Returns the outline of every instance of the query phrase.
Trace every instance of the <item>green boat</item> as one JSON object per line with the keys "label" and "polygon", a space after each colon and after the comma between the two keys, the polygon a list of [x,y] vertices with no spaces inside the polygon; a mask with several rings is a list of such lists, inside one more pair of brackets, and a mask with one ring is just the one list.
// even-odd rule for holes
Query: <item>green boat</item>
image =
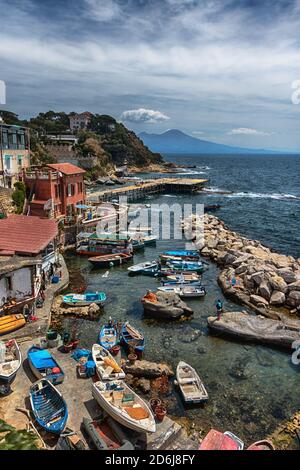
{"label": "green boat", "polygon": [[63,296],[63,301],[66,305],[73,306],[78,306],[82,307],[84,306],[88,306],[93,303],[97,304],[98,305],[102,305],[105,303],[106,299],[106,294],[102,292],[88,292],[84,294],[75,294],[73,293]]}

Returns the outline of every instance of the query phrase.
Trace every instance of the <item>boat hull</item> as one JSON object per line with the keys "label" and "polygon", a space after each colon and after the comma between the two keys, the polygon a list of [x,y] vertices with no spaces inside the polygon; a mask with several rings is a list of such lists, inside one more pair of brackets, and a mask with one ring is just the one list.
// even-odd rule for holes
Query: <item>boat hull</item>
{"label": "boat hull", "polygon": [[51,354],[51,357],[53,361],[53,365],[48,368],[51,369],[54,367],[58,367],[59,368],[61,372],[57,374],[52,373],[45,375],[44,376],[42,372],[43,368],[38,368],[34,363],[34,353],[38,351],[42,351],[42,348],[33,347],[29,349],[28,354],[28,362],[30,369],[35,377],[39,380],[43,380],[41,379],[47,380],[53,384],[53,385],[57,385],[63,382],[64,380],[64,373],[59,365],[53,357]]}
{"label": "boat hull", "polygon": [[21,314],[14,314],[10,315],[7,315],[3,317],[0,317],[0,336],[3,335],[8,334],[21,328],[25,326],[26,322],[25,317]]}
{"label": "boat hull", "polygon": [[125,257],[118,256],[105,259],[101,259],[101,257],[93,257],[89,259],[89,262],[96,268],[107,268],[112,266],[120,266],[127,263],[132,260],[133,255],[129,255]]}
{"label": "boat hull", "polygon": [[143,354],[145,347],[145,341],[144,337],[142,342],[141,340],[141,344],[132,346],[133,345],[129,343],[133,340],[127,334],[125,325],[123,325],[120,338],[121,342],[127,351],[129,351],[133,348],[135,353],[140,359],[143,355]]}
{"label": "boat hull", "polygon": [[[13,340],[16,352],[15,351],[16,357],[16,361],[15,359],[16,365],[15,363],[13,367],[11,373],[8,373],[4,374],[4,370],[2,374],[1,371],[1,366],[0,369],[0,385],[4,385],[8,386],[12,384],[16,377],[17,373],[21,366],[22,362],[22,357],[21,352],[17,343],[15,340]],[[4,367],[5,367],[4,363],[2,366],[4,365]]]}

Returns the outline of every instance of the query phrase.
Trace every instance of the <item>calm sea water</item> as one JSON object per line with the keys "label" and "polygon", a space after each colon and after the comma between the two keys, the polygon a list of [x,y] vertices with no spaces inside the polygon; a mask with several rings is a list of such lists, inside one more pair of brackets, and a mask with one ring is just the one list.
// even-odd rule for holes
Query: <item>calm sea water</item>
{"label": "calm sea water", "polygon": [[[291,354],[267,347],[244,344],[211,335],[207,328],[206,318],[214,312],[214,305],[217,298],[223,298],[217,283],[218,269],[212,263],[202,278],[208,292],[205,299],[188,301],[195,312],[193,318],[186,322],[159,322],[144,318],[140,299],[148,288],[155,290],[159,281],[146,277],[128,277],[126,267],[110,269],[108,278],[102,278],[104,270],[93,270],[85,258],[79,258],[70,253],[66,256],[69,268],[84,276],[89,290],[102,290],[107,293],[108,301],[103,314],[99,322],[80,321],[69,321],[68,326],[75,325],[80,333],[83,346],[90,347],[97,339],[100,327],[110,315],[116,320],[128,320],[146,333],[146,359],[158,361],[165,361],[175,368],[179,360],[185,360],[194,366],[206,384],[211,399],[202,407],[185,408],[175,387],[168,399],[168,410],[170,415],[186,418],[198,428],[207,431],[212,427],[225,431],[230,430],[240,436],[248,444],[270,433],[283,420],[300,408],[299,377],[300,369],[292,365],[290,359]],[[225,195],[213,193],[193,196],[179,195],[175,199],[170,195],[159,195],[146,201],[156,203],[191,202],[218,203],[222,206],[217,215],[233,229],[251,238],[258,239],[278,251],[299,257],[300,183],[300,158],[289,156],[206,156],[167,156],[167,160],[192,165],[196,164],[198,168],[181,171],[185,176],[209,178],[208,186],[213,191],[225,190],[232,193]],[[147,247],[144,253],[135,255],[134,263],[156,258],[158,253],[166,249],[184,247],[184,242],[159,240],[156,247]],[[223,299],[226,309],[239,310],[237,306]]]}

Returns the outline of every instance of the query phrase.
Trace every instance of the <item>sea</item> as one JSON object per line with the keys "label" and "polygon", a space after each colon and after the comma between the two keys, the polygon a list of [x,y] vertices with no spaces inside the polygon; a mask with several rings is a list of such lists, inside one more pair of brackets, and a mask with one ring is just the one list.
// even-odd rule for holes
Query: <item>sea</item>
{"label": "sea", "polygon": [[[140,299],[148,289],[155,290],[160,282],[155,279],[141,276],[129,277],[126,266],[110,268],[107,278],[104,270],[93,270],[86,258],[76,257],[73,252],[68,252],[65,259],[72,274],[71,291],[83,282],[88,290],[106,291],[108,300],[101,318],[96,322],[70,319],[65,321],[65,328],[79,333],[82,346],[90,348],[97,339],[101,325],[111,316],[116,321],[129,321],[144,332],[146,340],[145,358],[151,361],[166,362],[175,369],[180,360],[190,363],[197,371],[204,382],[209,394],[209,401],[201,406],[186,407],[178,390],[174,384],[170,384],[170,393],[165,398],[169,415],[191,429],[201,431],[203,435],[212,428],[233,432],[245,441],[246,445],[267,436],[284,420],[300,409],[299,365],[293,365],[291,361],[292,351],[283,351],[267,346],[245,343],[211,334],[207,327],[207,317],[215,313],[215,300],[222,299],[226,310],[238,311],[242,308],[224,298],[217,282],[219,269],[210,262],[203,276],[203,282],[207,291],[205,298],[186,302],[195,311],[191,320],[170,322],[151,320],[144,317]],[[300,156],[286,155],[166,155],[165,160],[182,165],[176,176],[207,179],[206,192],[193,195],[160,194],[149,197],[144,201],[139,201],[140,205],[158,204],[189,203],[219,204],[220,208],[215,214],[232,229],[249,238],[258,240],[275,251],[300,258]],[[150,246],[134,256],[134,263],[155,259],[162,250],[185,248],[185,240],[167,240],[160,238],[155,246]],[[142,178],[149,178],[149,175],[138,175]],[[150,177],[158,177],[163,175],[155,174]],[[294,447],[298,445],[295,437]]]}

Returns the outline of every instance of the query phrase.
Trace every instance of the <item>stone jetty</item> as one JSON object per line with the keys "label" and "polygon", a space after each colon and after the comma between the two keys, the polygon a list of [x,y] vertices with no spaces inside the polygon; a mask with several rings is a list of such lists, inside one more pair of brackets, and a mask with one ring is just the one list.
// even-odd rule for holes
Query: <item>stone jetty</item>
{"label": "stone jetty", "polygon": [[251,240],[231,230],[218,218],[208,214],[201,217],[195,215],[184,221],[184,228],[196,230],[202,222],[204,226],[204,242],[195,242],[202,255],[208,257],[220,266],[221,272],[218,281],[225,295],[238,303],[246,305],[258,313],[274,319],[281,320],[291,314],[300,314],[300,258],[296,259],[294,257],[276,253],[258,241]]}

